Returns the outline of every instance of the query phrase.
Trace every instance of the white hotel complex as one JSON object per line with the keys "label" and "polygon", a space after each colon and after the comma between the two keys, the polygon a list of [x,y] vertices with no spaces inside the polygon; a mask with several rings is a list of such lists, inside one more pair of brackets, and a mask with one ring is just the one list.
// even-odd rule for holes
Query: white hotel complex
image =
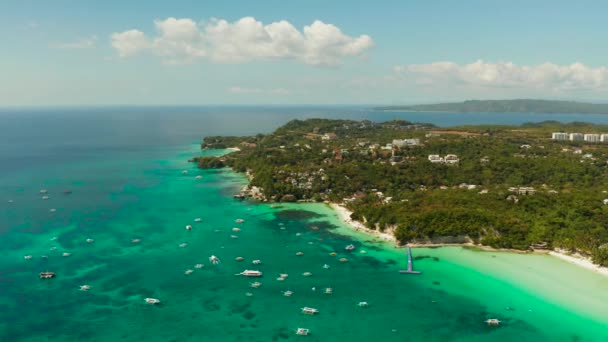
{"label": "white hotel complex", "polygon": [[574,133],[556,132],[552,132],[552,140],[563,141],[583,141],[593,143],[600,143],[600,142],[604,143],[608,142],[608,134],[592,134]]}

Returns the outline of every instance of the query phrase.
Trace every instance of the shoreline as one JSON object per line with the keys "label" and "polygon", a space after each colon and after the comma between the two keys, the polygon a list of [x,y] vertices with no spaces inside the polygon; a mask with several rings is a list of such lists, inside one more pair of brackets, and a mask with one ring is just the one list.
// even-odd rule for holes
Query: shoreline
{"label": "shoreline", "polygon": [[397,248],[411,247],[416,248],[429,248],[452,247],[468,247],[477,249],[488,252],[503,252],[525,254],[533,253],[538,254],[546,254],[577,266],[608,277],[608,267],[604,267],[593,263],[590,258],[581,255],[577,253],[573,254],[568,253],[564,250],[541,250],[525,251],[509,249],[498,249],[472,243],[449,243],[441,244],[431,243],[427,244],[423,243],[409,243],[405,245],[400,245],[394,236],[390,233],[373,230],[366,227],[360,222],[350,218],[352,212],[342,205],[334,203],[329,203],[328,206],[333,209],[341,220],[349,227],[354,230],[368,234],[393,244]]}

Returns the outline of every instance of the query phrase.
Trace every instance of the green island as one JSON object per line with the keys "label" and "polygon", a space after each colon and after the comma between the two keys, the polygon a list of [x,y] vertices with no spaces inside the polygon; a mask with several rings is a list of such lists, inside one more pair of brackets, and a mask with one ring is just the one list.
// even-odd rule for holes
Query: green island
{"label": "green island", "polygon": [[455,103],[428,104],[405,106],[388,106],[375,108],[376,110],[395,111],[459,112],[467,112],[472,113],[476,112],[487,113],[562,113],[591,114],[608,114],[608,104],[598,104],[570,101],[541,100],[537,99],[516,99],[512,100],[472,100]]}
{"label": "green island", "polygon": [[274,202],[324,202],[342,205],[352,212],[351,218],[374,230],[391,233],[400,244],[427,244],[470,243],[497,248],[524,250],[556,250],[580,253],[600,265],[608,266],[608,143],[561,140],[552,140],[552,132],[608,133],[608,127],[584,123],[563,124],[551,121],[517,126],[499,126],[491,125],[444,128],[404,121],[383,122],[311,119],[291,121],[270,134],[244,137],[206,137],[202,143],[202,149],[237,147],[232,153],[219,157],[199,157],[192,160],[201,168],[228,168],[248,174],[251,184],[237,198],[252,197],[256,200]]}

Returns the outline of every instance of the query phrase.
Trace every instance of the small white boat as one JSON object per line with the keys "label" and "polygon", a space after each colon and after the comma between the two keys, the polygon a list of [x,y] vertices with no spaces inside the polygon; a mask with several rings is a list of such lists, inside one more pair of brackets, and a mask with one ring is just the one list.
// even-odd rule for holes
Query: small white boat
{"label": "small white boat", "polygon": [[344,248],[346,249],[344,250],[351,251],[355,249],[355,246],[352,244],[350,244]]}
{"label": "small white boat", "polygon": [[303,234],[299,233],[294,234],[297,236],[301,236]]}
{"label": "small white boat", "polygon": [[90,285],[81,285],[80,287],[80,291],[86,291],[90,290],[91,286],[90,288]]}
{"label": "small white boat", "polygon": [[231,229],[233,230],[231,231],[235,232],[239,232],[242,230],[239,228],[235,228],[237,227]]}
{"label": "small white boat", "polygon": [[248,297],[254,296],[253,295],[253,293],[249,292],[247,292],[244,294]]}
{"label": "small white boat", "polygon": [[187,243],[182,243],[178,245],[180,248],[183,248],[187,246]]}
{"label": "small white boat", "polygon": [[200,218],[196,218],[195,217],[194,222],[200,222],[203,220]]}
{"label": "small white boat", "polygon": [[242,219],[236,219],[235,222],[238,223],[244,223],[244,220]]}
{"label": "small white boat", "polygon": [[41,189],[43,190],[40,190],[40,194],[47,194],[48,192],[49,191],[45,189]]}
{"label": "small white boat", "polygon": [[500,325],[501,321],[495,318],[491,318],[493,319],[489,319],[485,321],[484,322],[489,325],[496,326]]}
{"label": "small white boat", "polygon": [[255,270],[244,270],[244,271],[235,275],[240,275],[250,277],[260,277],[262,276],[262,272]]}
{"label": "small white boat", "polygon": [[289,290],[287,291],[282,292],[283,296],[290,297],[293,293],[293,292]]}
{"label": "small white boat", "polygon": [[183,273],[186,275],[192,274],[194,271],[190,269],[187,270]]}
{"label": "small white boat", "polygon": [[88,238],[86,240],[87,243],[93,243],[94,241],[94,239]]}
{"label": "small white boat", "polygon": [[368,253],[364,250],[361,250],[360,252],[361,254],[365,254]]}
{"label": "small white boat", "polygon": [[209,261],[213,264],[216,265],[220,263],[220,259],[214,255],[213,255],[209,257]]}
{"label": "small white boat", "polygon": [[306,276],[310,276],[313,274],[310,272],[305,272],[301,275]]}
{"label": "small white boat", "polygon": [[262,263],[261,260],[254,260],[253,259],[252,264],[257,265],[258,265]]}
{"label": "small white boat", "polygon": [[43,196],[42,197],[43,200],[48,200],[49,198],[49,196],[45,196],[47,195]]}
{"label": "small white boat", "polygon": [[32,259],[32,255],[25,255],[24,258],[25,260],[29,260]]}
{"label": "small white boat", "polygon": [[139,243],[141,240],[138,238],[134,238],[136,239],[132,239],[131,242],[134,243]]}
{"label": "small white boat", "polygon": [[55,241],[59,238],[56,237],[53,237],[49,240],[51,241]]}
{"label": "small white boat", "polygon": [[253,288],[258,288],[262,285],[261,284],[260,282],[253,282],[255,283],[250,283],[250,285],[249,286]]}
{"label": "small white boat", "polygon": [[185,229],[186,227],[186,230],[192,230],[192,226],[190,225],[186,225]]}
{"label": "small white boat", "polygon": [[194,266],[196,269],[200,269],[204,267],[204,265],[202,264],[197,264]]}
{"label": "small white boat", "polygon": [[364,301],[360,302],[357,304],[359,307],[367,307],[368,305],[368,303]]}
{"label": "small white boat", "polygon": [[201,175],[199,175],[194,178],[198,180],[199,180],[203,178]]}
{"label": "small white boat", "polygon": [[344,263],[349,261],[348,260],[347,258],[346,258],[340,258],[339,261]]}
{"label": "small white boat", "polygon": [[279,277],[275,280],[279,281],[283,281],[286,279],[282,277]]}
{"label": "small white boat", "polygon": [[297,251],[296,256],[301,256],[305,254],[302,252],[298,252]]}
{"label": "small white boat", "polygon": [[219,233],[221,231],[217,229],[213,231],[216,233]]}
{"label": "small white boat", "polygon": [[49,249],[52,251],[53,251],[57,249],[57,247],[54,247],[54,246]]}
{"label": "small white boat", "polygon": [[64,257],[68,257],[71,256],[71,253],[67,252],[65,252],[61,255]]}
{"label": "small white boat", "polygon": [[309,329],[303,328],[297,328],[296,333],[297,335],[306,336],[309,334]]}
{"label": "small white boat", "polygon": [[288,274],[280,274],[279,276],[282,278],[287,278],[288,276]]}
{"label": "small white boat", "polygon": [[324,291],[325,294],[331,294],[333,293],[333,289],[328,287],[328,289],[327,287]]}
{"label": "small white boat", "polygon": [[237,239],[239,237],[236,235],[231,235],[230,237],[233,239]]}
{"label": "small white boat", "polygon": [[160,302],[160,300],[159,299],[151,298],[146,298],[144,299],[147,304],[159,304]]}
{"label": "small white boat", "polygon": [[287,228],[284,227],[280,227],[280,230],[285,230]]}
{"label": "small white boat", "polygon": [[331,267],[327,264],[324,264],[322,267],[325,269],[329,269]]}
{"label": "small white boat", "polygon": [[188,174],[188,170],[184,170],[183,169],[182,174]]}
{"label": "small white boat", "polygon": [[57,209],[53,208],[49,210],[49,212],[53,212],[52,213],[57,211],[55,210]]}
{"label": "small white boat", "polygon": [[319,311],[317,309],[308,307],[303,307],[305,308],[301,308],[302,312],[302,313],[307,314],[313,315],[318,313]]}
{"label": "small white boat", "polygon": [[15,202],[11,199],[7,201],[9,202],[7,203],[11,203]]}

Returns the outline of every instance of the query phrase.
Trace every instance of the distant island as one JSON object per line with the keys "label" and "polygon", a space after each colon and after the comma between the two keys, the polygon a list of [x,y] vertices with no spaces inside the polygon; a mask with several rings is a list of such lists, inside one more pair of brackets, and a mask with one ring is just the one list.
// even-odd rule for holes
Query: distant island
{"label": "distant island", "polygon": [[373,108],[376,110],[393,111],[415,111],[438,112],[503,113],[554,113],[595,114],[608,114],[608,104],[598,104],[569,101],[540,100],[534,99],[515,99],[513,100],[471,100],[462,102],[403,106],[386,106]]}
{"label": "distant island", "polygon": [[240,199],[249,197],[264,202],[326,202],[352,212],[349,218],[371,230],[392,236],[401,244],[472,244],[518,250],[554,250],[578,253],[591,258],[598,264],[608,266],[608,127],[583,123],[562,124],[556,121],[516,126],[467,126],[445,129],[431,125],[400,120],[385,122],[310,119],[291,121],[270,134],[244,137],[209,136],[202,143],[202,149],[239,148],[222,157],[200,157],[190,160],[203,169],[228,167],[247,174],[250,180],[249,186],[234,197]]}

